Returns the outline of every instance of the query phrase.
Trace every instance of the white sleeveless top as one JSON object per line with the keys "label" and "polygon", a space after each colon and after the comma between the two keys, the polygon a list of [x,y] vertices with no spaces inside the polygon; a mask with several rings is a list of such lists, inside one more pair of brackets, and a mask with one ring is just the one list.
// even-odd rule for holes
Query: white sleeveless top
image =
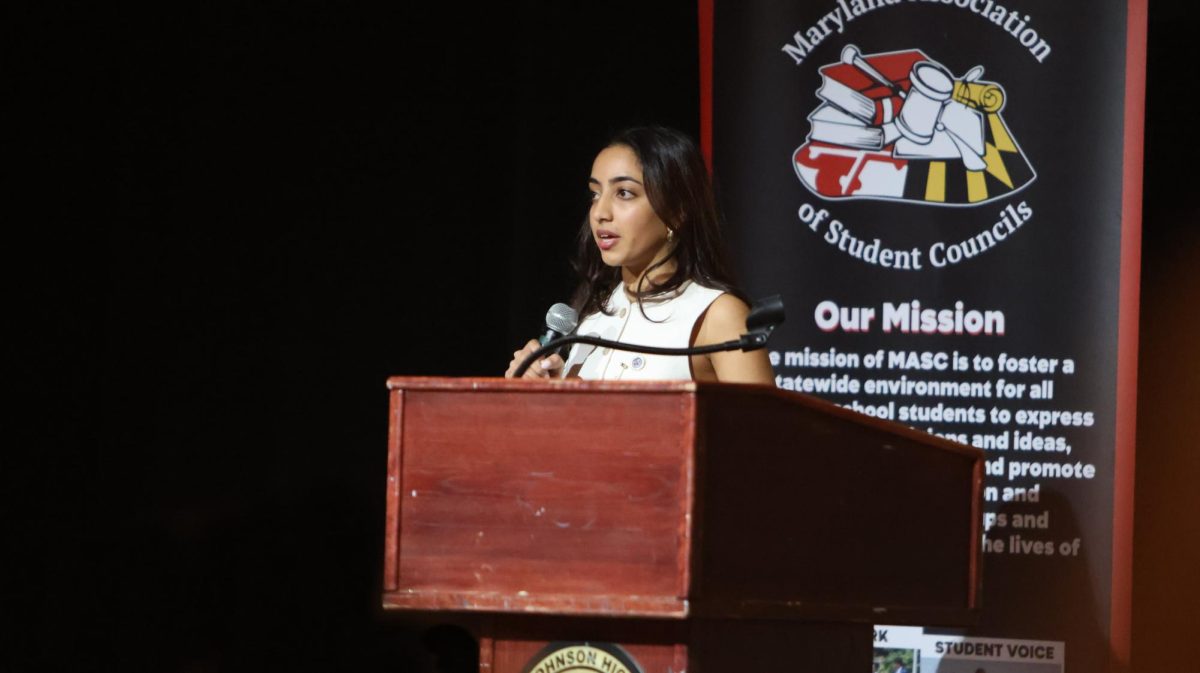
{"label": "white sleeveless top", "polygon": [[[688,347],[697,320],[723,291],[704,287],[689,281],[675,294],[664,299],[644,300],[645,317],[635,301],[631,301],[625,292],[623,283],[619,283],[606,304],[615,313],[611,316],[597,311],[585,317],[576,330],[578,334],[596,336],[609,340],[640,345],[683,348]],[[690,357],[654,355],[612,350],[585,344],[574,344],[561,371],[569,375],[579,364],[578,376],[584,380],[691,380]]]}

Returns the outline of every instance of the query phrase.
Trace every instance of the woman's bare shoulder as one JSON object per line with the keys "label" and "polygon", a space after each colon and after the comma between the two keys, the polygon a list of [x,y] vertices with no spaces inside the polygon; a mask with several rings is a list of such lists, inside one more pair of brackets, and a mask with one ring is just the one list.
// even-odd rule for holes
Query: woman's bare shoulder
{"label": "woman's bare shoulder", "polygon": [[722,293],[709,306],[704,315],[700,337],[707,343],[714,343],[737,338],[746,331],[745,320],[749,313],[749,306],[736,296],[729,293]]}
{"label": "woman's bare shoulder", "polygon": [[[726,293],[716,298],[710,305],[704,317],[696,345],[708,345],[736,340],[746,333],[746,319],[750,311],[749,306],[736,296]],[[766,384],[774,384],[774,376],[764,349],[751,351],[738,350],[714,353],[709,356],[712,368],[717,380],[724,382]]]}

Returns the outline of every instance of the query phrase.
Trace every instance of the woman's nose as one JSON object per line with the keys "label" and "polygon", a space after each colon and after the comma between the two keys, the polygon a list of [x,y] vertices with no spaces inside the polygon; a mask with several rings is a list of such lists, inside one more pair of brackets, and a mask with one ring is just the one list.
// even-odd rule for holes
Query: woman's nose
{"label": "woman's nose", "polygon": [[595,220],[600,222],[611,221],[611,202],[608,196],[601,195],[593,202],[591,210],[591,215]]}

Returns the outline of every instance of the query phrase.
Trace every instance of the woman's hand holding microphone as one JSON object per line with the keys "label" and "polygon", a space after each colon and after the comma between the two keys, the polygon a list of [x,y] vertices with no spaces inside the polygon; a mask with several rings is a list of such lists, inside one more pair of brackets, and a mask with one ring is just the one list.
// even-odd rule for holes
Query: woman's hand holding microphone
{"label": "woman's hand holding microphone", "polygon": [[[566,304],[558,303],[550,308],[546,315],[546,332],[541,340],[531,340],[520,350],[514,352],[512,360],[505,374],[505,378],[512,378],[516,370],[527,357],[551,340],[573,332],[578,324],[577,311]],[[539,379],[558,378],[565,362],[559,354],[555,353],[532,363],[522,375],[523,379]]]}
{"label": "woman's hand holding microphone", "polygon": [[[557,378],[564,364],[562,357],[557,354],[552,354],[532,363],[523,374],[522,379],[538,379]],[[505,378],[512,378],[516,370],[527,357],[541,347],[538,341],[532,339],[520,350],[514,351],[512,360],[505,374]]]}

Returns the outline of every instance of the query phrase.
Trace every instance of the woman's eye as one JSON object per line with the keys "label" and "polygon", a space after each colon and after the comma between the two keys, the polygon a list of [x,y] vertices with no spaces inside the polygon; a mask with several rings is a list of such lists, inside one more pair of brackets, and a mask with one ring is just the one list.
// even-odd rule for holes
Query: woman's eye
{"label": "woman's eye", "polygon": [[636,195],[632,191],[625,189],[620,189],[617,193],[618,197],[624,199],[629,199],[634,197]]}
{"label": "woman's eye", "polygon": [[593,191],[589,191],[588,200],[593,203],[599,199],[599,194]]}

